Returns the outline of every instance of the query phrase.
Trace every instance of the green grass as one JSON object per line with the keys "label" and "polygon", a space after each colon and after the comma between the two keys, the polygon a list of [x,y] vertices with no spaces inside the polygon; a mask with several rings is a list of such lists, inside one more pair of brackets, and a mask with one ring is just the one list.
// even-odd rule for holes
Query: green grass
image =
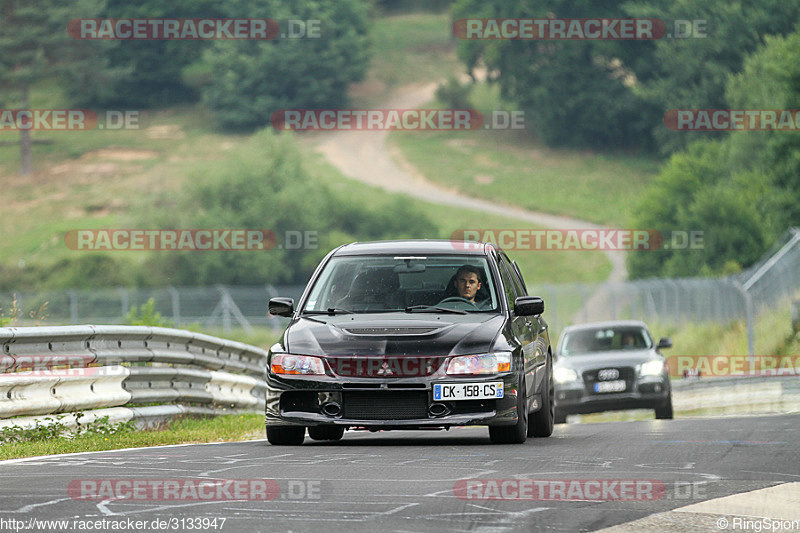
{"label": "green grass", "polygon": [[[535,292],[537,284],[573,281],[600,281],[606,278],[612,267],[603,254],[591,251],[517,251],[508,253],[512,259],[516,260],[525,279],[530,292]],[[419,238],[434,238],[449,239],[457,229],[470,228],[532,228],[515,219],[469,210],[418,201],[418,203],[438,225],[437,233],[430,235],[420,235]],[[317,154],[307,160],[307,167],[315,178],[346,196],[354,195],[369,203],[392,194],[343,177],[340,173]]]}
{"label": "green grass", "polygon": [[[654,337],[669,336],[673,342],[673,348],[666,352],[666,355],[746,355],[748,351],[746,324],[742,319],[726,325],[721,325],[710,323],[689,323],[678,326],[661,326],[656,323],[649,325]],[[800,355],[800,336],[793,333],[791,326],[789,303],[785,303],[774,307],[774,310],[766,311],[756,318],[754,325],[755,339],[755,354],[760,355]]]}
{"label": "green grass", "polygon": [[469,195],[497,201],[533,210],[568,216],[593,222],[624,227],[632,220],[632,207],[657,169],[658,163],[645,157],[601,154],[555,149],[541,146],[525,131],[477,131],[461,132],[393,132],[390,138],[408,160],[430,180]]}
{"label": "green grass", "polygon": [[449,14],[413,13],[380,17],[371,22],[371,38],[373,46],[373,53],[369,72],[364,82],[353,89],[352,94],[355,103],[366,106],[375,105],[385,100],[388,91],[401,85],[425,83],[440,80],[445,73],[463,71],[464,67],[458,61],[455,54],[455,44],[453,39]]}
{"label": "green grass", "polygon": [[[624,226],[630,223],[632,207],[658,169],[660,162],[652,156],[622,153],[599,153],[546,147],[535,138],[535,125],[527,121],[524,130],[489,130],[429,132],[393,132],[389,139],[417,169],[430,180],[470,195],[499,201],[533,210],[565,215],[592,222]],[[478,83],[470,94],[473,107],[488,117],[494,110],[513,111],[515,106],[500,100],[498,87]],[[432,102],[421,107],[446,107],[442,102]]]}
{"label": "green grass", "polygon": [[123,448],[156,446],[174,444],[220,442],[259,439],[264,437],[264,421],[263,414],[224,415],[212,418],[182,418],[171,422],[165,429],[144,431],[139,430],[122,432],[110,435],[83,435],[72,438],[53,438],[46,440],[3,444],[0,448],[0,460],[43,455],[119,449]]}

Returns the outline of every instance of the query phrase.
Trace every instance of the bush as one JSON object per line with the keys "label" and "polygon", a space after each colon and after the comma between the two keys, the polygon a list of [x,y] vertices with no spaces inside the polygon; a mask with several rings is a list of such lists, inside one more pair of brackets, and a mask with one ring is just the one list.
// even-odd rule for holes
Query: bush
{"label": "bush", "polygon": [[275,111],[291,108],[329,108],[343,106],[347,101],[346,91],[349,84],[363,79],[368,63],[367,16],[369,3],[358,0],[300,0],[290,3],[283,3],[276,0],[240,0],[222,5],[228,17],[249,16],[252,12],[269,13],[271,18],[283,21],[288,19],[319,20],[320,38],[276,39],[269,41],[250,41],[240,40],[218,41],[206,50],[201,61],[185,69],[185,79],[197,82],[204,103],[214,112],[222,127],[237,130],[249,130],[265,126]]}
{"label": "bush", "polygon": [[[252,137],[248,144],[194,176],[175,199],[157,201],[156,210],[150,206],[140,215],[142,227],[250,229],[269,230],[277,236],[277,246],[265,251],[204,251],[152,253],[143,267],[150,275],[148,282],[153,285],[187,285],[289,283],[304,284],[322,257],[333,247],[353,240],[420,237],[435,235],[436,228],[427,216],[407,199],[394,199],[372,205],[365,205],[362,199],[343,195],[310,178],[301,164],[301,157],[290,135],[265,130]],[[311,249],[290,249],[283,245],[289,231],[316,231],[319,247]]]}

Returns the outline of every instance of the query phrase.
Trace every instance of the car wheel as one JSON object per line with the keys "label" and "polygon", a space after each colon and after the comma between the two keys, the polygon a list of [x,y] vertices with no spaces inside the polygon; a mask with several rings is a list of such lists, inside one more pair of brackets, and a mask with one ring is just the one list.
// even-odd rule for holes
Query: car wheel
{"label": "car wheel", "polygon": [[527,437],[547,437],[551,436],[554,428],[554,421],[555,415],[554,410],[555,406],[554,397],[554,385],[552,373],[552,360],[548,357],[544,387],[545,389],[541,395],[542,399],[542,404],[540,410],[533,414],[532,421],[529,422],[527,433]]}
{"label": "car wheel", "polygon": [[672,404],[671,393],[670,395],[662,406],[655,408],[655,415],[656,419],[673,419],[673,409]]}
{"label": "car wheel", "polygon": [[266,428],[267,440],[273,445],[300,445],[303,443],[305,435],[305,426],[267,426]]}
{"label": "car wheel", "polygon": [[333,440],[333,441],[342,439],[345,430],[344,426],[330,425],[322,425],[318,426],[312,426],[308,427],[308,434],[311,439],[316,440]]}
{"label": "car wheel", "polygon": [[557,424],[565,424],[567,420],[567,414],[559,410],[555,411],[554,419],[554,423]]}
{"label": "car wheel", "polygon": [[518,420],[516,424],[512,426],[489,426],[489,434],[491,442],[497,444],[520,444],[526,441],[528,430],[528,418],[526,394],[523,380],[518,386],[517,391],[517,406]]}

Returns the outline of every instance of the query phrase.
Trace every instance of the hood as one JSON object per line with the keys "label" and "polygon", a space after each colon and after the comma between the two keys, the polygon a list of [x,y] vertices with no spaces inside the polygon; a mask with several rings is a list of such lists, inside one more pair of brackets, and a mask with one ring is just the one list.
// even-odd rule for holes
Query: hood
{"label": "hood", "polygon": [[383,313],[351,315],[301,317],[292,321],[284,336],[286,350],[290,353],[301,355],[429,356],[442,356],[471,354],[489,351],[505,322],[504,316],[479,313],[464,315],[427,315],[421,318],[419,314],[393,313],[389,315]]}
{"label": "hood", "polygon": [[559,356],[555,365],[580,370],[584,370],[597,369],[607,367],[622,367],[624,366],[633,367],[644,362],[661,357],[659,354],[652,349],[644,349],[640,350],[621,350],[602,352],[595,352],[587,354],[564,356]]}

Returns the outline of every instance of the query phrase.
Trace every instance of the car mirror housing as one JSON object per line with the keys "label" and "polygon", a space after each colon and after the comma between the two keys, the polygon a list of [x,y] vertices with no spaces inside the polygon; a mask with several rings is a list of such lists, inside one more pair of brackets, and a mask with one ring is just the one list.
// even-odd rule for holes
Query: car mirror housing
{"label": "car mirror housing", "polygon": [[269,299],[268,307],[269,315],[289,317],[293,314],[294,308],[293,298],[279,297]]}
{"label": "car mirror housing", "polygon": [[664,337],[659,340],[657,347],[658,349],[662,349],[671,348],[673,345],[671,339],[668,337]]}
{"label": "car mirror housing", "polygon": [[514,314],[517,316],[541,315],[544,311],[544,302],[541,297],[533,296],[523,296],[515,299],[514,304]]}

